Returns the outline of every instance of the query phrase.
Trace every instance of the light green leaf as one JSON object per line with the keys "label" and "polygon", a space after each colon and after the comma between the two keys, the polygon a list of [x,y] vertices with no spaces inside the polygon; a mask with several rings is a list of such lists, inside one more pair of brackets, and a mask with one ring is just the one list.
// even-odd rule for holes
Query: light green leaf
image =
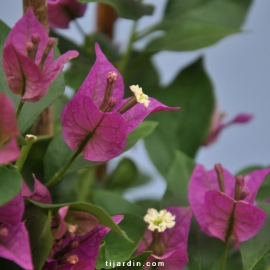
{"label": "light green leaf", "polygon": [[169,0],[165,9],[163,21],[154,27],[153,30],[160,30],[164,31],[162,36],[155,39],[150,42],[147,47],[147,50],[156,52],[162,50],[185,51],[194,50],[211,45],[223,38],[229,35],[240,32],[240,28],[244,21],[252,0],[235,1],[223,0],[193,0],[187,1]]}
{"label": "light green leaf", "polygon": [[96,2],[100,2],[105,3],[112,6],[117,12],[119,16],[128,19],[136,20],[143,16],[144,15],[151,15],[153,12],[154,8],[152,5],[140,3],[140,1],[134,0],[79,0],[79,2],[83,3]]}

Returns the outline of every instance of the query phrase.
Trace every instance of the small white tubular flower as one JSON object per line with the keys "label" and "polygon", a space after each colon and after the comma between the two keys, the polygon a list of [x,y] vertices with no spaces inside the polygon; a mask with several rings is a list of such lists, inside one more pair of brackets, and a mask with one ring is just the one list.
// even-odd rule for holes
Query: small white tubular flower
{"label": "small white tubular flower", "polygon": [[148,95],[144,94],[142,90],[143,89],[138,86],[140,85],[134,85],[130,86],[130,89],[134,94],[137,100],[137,102],[142,104],[147,108],[149,105],[150,101]]}
{"label": "small white tubular flower", "polygon": [[166,210],[162,210],[159,212],[155,209],[152,208],[148,209],[147,213],[144,217],[144,221],[148,223],[149,223],[148,229],[152,231],[157,230],[159,231],[157,232],[164,232],[167,228],[171,228],[174,227],[175,223],[175,216],[170,213],[170,212]]}

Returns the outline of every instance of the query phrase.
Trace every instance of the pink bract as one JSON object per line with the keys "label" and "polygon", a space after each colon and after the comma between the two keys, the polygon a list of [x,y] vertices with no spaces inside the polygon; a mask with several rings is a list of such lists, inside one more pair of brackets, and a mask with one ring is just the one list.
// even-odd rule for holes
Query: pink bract
{"label": "pink bract", "polygon": [[0,164],[6,164],[15,160],[20,156],[20,150],[17,144],[17,138],[19,134],[16,119],[15,110],[13,105],[10,99],[2,93],[0,93]]}
{"label": "pink bract", "polygon": [[[154,254],[150,255],[148,261],[154,261],[158,259],[163,262],[167,269],[174,270],[179,270],[184,269],[184,267],[188,262],[187,247],[187,243],[190,225],[192,214],[191,207],[169,207],[165,209],[175,216],[175,225],[172,229],[167,229],[161,233],[161,239],[165,246],[165,251],[163,255],[159,256]],[[141,252],[147,251],[152,241],[152,234],[153,232],[147,229],[143,239],[140,244],[138,248],[138,253],[143,253]],[[165,268],[160,266],[156,270],[161,270]]]}
{"label": "pink bract", "polygon": [[207,146],[212,144],[213,143],[217,140],[219,135],[223,130],[224,129],[234,124],[242,124],[250,122],[252,120],[253,116],[252,114],[245,113],[241,113],[234,117],[233,119],[226,123],[223,123],[222,118],[223,118],[223,114],[218,110],[216,109],[214,113],[209,133],[203,144],[203,145]]}
{"label": "pink bract", "polygon": [[49,0],[47,1],[48,5],[48,14],[49,26],[52,28],[60,28],[64,29],[68,28],[70,21],[72,20],[83,16],[86,10],[88,4],[84,4],[80,3],[76,0]]}
{"label": "pink bract", "polygon": [[1,222],[0,227],[0,234],[1,238],[0,245],[0,257],[10,260],[22,267],[23,269],[30,270],[34,269],[32,262],[31,253],[30,243],[29,239],[28,232],[22,219],[24,211],[24,202],[21,196],[18,195],[9,202],[5,204],[0,207],[0,218]]}
{"label": "pink bract", "polygon": [[256,170],[244,176],[243,180],[242,189],[244,197],[237,200],[235,198],[235,191],[236,181],[233,175],[227,170],[223,168],[224,186],[225,191],[221,192],[219,187],[217,174],[215,170],[206,171],[202,165],[197,165],[193,172],[189,186],[188,196],[194,214],[201,228],[201,230],[210,236],[214,236],[224,241],[228,232],[230,220],[233,218],[233,222],[231,230],[231,237],[239,242],[246,241],[257,233],[263,225],[266,217],[265,212],[253,205],[258,190],[266,176],[270,173],[270,169]]}
{"label": "pink bract", "polygon": [[[62,55],[57,59],[53,61],[53,48],[49,53],[42,67],[39,67],[43,53],[49,39],[47,32],[43,25],[37,20],[31,8],[29,8],[25,14],[15,25],[10,32],[5,42],[3,52],[3,68],[6,80],[11,91],[15,94],[22,95],[22,101],[35,102],[42,98],[47,92],[50,84],[62,70],[65,63],[71,59],[78,56],[78,51],[69,51]],[[34,60],[28,56],[26,47],[31,43],[34,35],[34,38],[39,40],[36,54]]]}
{"label": "pink bract", "polygon": [[[61,117],[63,129],[63,137],[69,147],[73,150],[85,144],[83,148],[84,158],[88,160],[97,161],[106,161],[120,154],[124,149],[126,142],[126,136],[136,128],[149,114],[154,112],[180,109],[177,107],[169,107],[150,97],[150,104],[147,108],[142,104],[137,103],[135,106],[122,114],[116,111],[128,100],[123,98],[124,92],[124,85],[122,77],[118,70],[110,63],[102,52],[98,44],[95,45],[96,54],[96,61],[93,66],[88,75],[75,96],[63,109]],[[116,101],[115,107],[109,112],[102,112],[99,108],[103,100],[106,87],[108,74],[111,72],[116,73],[118,78],[115,82],[113,92],[111,97]]]}

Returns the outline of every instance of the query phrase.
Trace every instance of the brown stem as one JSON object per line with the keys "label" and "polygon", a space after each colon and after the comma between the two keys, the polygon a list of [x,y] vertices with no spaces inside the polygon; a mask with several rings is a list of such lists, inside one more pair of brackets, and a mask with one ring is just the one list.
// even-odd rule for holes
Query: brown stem
{"label": "brown stem", "polygon": [[114,9],[114,8],[109,5],[102,3],[98,3],[97,8],[97,31],[103,33],[109,37],[111,40],[113,37],[113,29],[114,23],[117,17],[117,15]]}

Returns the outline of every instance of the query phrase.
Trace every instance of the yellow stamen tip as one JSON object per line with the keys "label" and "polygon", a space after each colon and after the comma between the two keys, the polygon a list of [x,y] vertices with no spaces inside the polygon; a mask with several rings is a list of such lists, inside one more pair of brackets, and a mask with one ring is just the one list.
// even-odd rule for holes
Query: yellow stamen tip
{"label": "yellow stamen tip", "polygon": [[167,228],[171,228],[174,227],[175,223],[175,216],[170,213],[170,212],[166,210],[162,210],[158,212],[156,209],[155,209],[152,208],[148,209],[147,213],[144,217],[144,221],[148,223],[149,223],[148,229],[152,231],[157,230],[159,231],[157,232],[164,232]]}
{"label": "yellow stamen tip", "polygon": [[138,86],[140,85],[133,85],[129,87],[131,88],[130,89],[134,94],[137,100],[137,102],[142,104],[147,108],[149,105],[150,101],[148,95],[144,94],[141,87]]}

